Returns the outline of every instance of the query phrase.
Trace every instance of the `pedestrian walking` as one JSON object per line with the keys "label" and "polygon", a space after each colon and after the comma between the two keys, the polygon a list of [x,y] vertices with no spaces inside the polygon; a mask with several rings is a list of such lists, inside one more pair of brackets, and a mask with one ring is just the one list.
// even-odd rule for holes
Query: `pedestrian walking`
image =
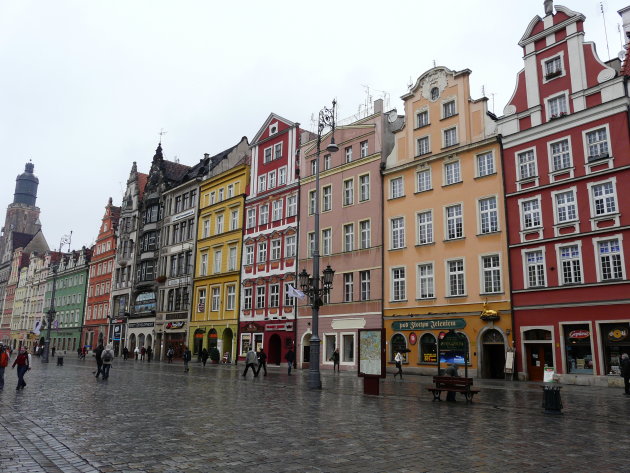
{"label": "pedestrian walking", "polygon": [[5,346],[0,344],[0,390],[4,389],[4,377],[5,369],[8,365],[9,361],[9,355],[7,351]]}
{"label": "pedestrian walking", "polygon": [[115,355],[112,345],[108,344],[105,349],[102,353],[102,368],[103,380],[108,379],[110,369],[112,365]]}
{"label": "pedestrian walking", "polygon": [[56,357],[55,356],[55,353],[56,349],[53,345],[51,352],[52,350],[52,358]]}
{"label": "pedestrian walking", "polygon": [[23,346],[19,350],[18,355],[13,363],[12,368],[18,367],[17,368],[18,383],[16,389],[17,390],[23,389],[26,385],[24,380],[24,376],[30,368],[29,356]]}
{"label": "pedestrian walking", "polygon": [[620,367],[621,371],[621,375],[624,379],[625,395],[630,395],[630,358],[627,353],[623,353],[621,359]]}
{"label": "pedestrian walking", "polygon": [[255,375],[257,377],[261,370],[261,368],[264,369],[264,376],[267,376],[267,366],[266,359],[267,361],[267,356],[262,347],[261,347],[258,353],[257,359],[258,363],[258,368]]}
{"label": "pedestrian walking", "polygon": [[250,367],[251,367],[255,377],[256,375],[257,377],[257,366],[256,368],[257,360],[257,355],[253,347],[250,347],[250,348],[246,355],[246,366],[242,376],[245,377]]}
{"label": "pedestrian walking", "polygon": [[124,347],[122,351],[124,361],[128,359],[129,351],[127,347]]}
{"label": "pedestrian walking", "polygon": [[168,363],[172,363],[174,355],[174,350],[172,346],[171,345],[167,351],[167,357]]}
{"label": "pedestrian walking", "polygon": [[78,358],[81,359],[82,353],[82,349],[80,346],[77,350]]}
{"label": "pedestrian walking", "polygon": [[209,353],[207,349],[205,348],[203,348],[201,352],[201,361],[204,367],[205,367],[207,361],[209,356]]}
{"label": "pedestrian walking", "polygon": [[398,375],[400,375],[400,379],[402,380],[402,373],[403,375],[402,367],[402,363],[404,358],[400,352],[397,352],[394,359],[396,368],[399,370],[394,374],[394,379]]}
{"label": "pedestrian walking", "polygon": [[151,362],[153,351],[150,345],[148,348],[147,346],[146,352],[147,358],[147,362]]}
{"label": "pedestrian walking", "polygon": [[340,361],[339,350],[340,349],[336,348],[331,356],[329,360],[333,362],[333,371],[337,370],[337,372],[339,372],[340,366]]}
{"label": "pedestrian walking", "polygon": [[134,350],[134,354],[136,362],[139,358],[140,351],[139,347],[136,346]]}
{"label": "pedestrian walking", "polygon": [[288,369],[288,375],[291,375],[291,371],[295,360],[295,355],[294,351],[290,348],[289,349],[285,356],[285,360],[287,361]]}
{"label": "pedestrian walking", "polygon": [[[456,363],[452,363],[446,370],[445,372],[446,376],[457,377],[459,376],[458,372],[458,368]],[[446,401],[451,402],[456,402],[456,392],[452,391],[448,391],[447,394]]]}
{"label": "pedestrian walking", "polygon": [[145,360],[146,352],[146,348],[143,346],[140,350],[140,360],[143,361]]}
{"label": "pedestrian walking", "polygon": [[190,362],[192,358],[192,354],[188,346],[184,346],[183,358],[184,364],[185,372],[189,372],[189,362]]}
{"label": "pedestrian walking", "polygon": [[93,372],[93,373],[97,379],[102,373],[104,375],[103,371],[103,367],[102,354],[104,350],[103,344],[101,342],[97,347],[94,353],[95,353],[95,357],[97,365],[97,371]]}

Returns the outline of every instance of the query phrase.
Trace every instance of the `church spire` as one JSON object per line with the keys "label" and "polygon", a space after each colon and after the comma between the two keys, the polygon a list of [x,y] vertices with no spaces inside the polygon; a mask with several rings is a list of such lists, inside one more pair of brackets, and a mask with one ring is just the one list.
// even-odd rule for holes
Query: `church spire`
{"label": "church spire", "polygon": [[39,182],[38,178],[33,173],[34,169],[34,165],[31,161],[25,164],[25,171],[16,177],[16,184],[13,203],[18,203],[25,204],[32,207],[35,207],[37,195],[37,191]]}

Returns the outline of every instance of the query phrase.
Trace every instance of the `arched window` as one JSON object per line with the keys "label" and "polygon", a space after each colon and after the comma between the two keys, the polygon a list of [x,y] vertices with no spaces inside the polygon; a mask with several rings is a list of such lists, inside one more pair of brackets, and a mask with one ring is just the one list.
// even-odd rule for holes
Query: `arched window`
{"label": "arched window", "polygon": [[404,361],[406,361],[407,353],[407,342],[405,337],[401,334],[395,334],[391,340],[391,349],[390,358],[392,362],[397,352],[401,352],[404,358]]}
{"label": "arched window", "polygon": [[420,363],[437,363],[437,346],[436,339],[434,335],[430,333],[425,333],[420,339]]}

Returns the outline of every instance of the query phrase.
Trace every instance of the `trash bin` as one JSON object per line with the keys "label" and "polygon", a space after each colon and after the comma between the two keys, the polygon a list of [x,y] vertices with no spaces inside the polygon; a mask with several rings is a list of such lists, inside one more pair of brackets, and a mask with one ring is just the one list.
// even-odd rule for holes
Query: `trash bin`
{"label": "trash bin", "polygon": [[561,386],[555,386],[543,385],[543,401],[542,406],[545,410],[543,411],[547,414],[561,414],[561,410],[563,406],[560,394]]}
{"label": "trash bin", "polygon": [[57,359],[57,366],[63,366],[63,358],[62,356],[58,356]]}

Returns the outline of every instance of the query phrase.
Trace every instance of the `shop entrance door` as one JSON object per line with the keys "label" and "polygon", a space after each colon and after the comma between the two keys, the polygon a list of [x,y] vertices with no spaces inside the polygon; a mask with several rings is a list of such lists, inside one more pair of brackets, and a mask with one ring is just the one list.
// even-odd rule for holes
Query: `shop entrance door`
{"label": "shop entrance door", "polygon": [[527,365],[529,378],[530,381],[542,381],[543,379],[545,364],[549,367],[553,367],[553,360],[551,351],[552,345],[550,344],[526,344]]}
{"label": "shop entrance door", "polygon": [[268,363],[270,364],[281,365],[281,340],[279,335],[273,334],[269,339],[268,354],[267,352],[268,358]]}

